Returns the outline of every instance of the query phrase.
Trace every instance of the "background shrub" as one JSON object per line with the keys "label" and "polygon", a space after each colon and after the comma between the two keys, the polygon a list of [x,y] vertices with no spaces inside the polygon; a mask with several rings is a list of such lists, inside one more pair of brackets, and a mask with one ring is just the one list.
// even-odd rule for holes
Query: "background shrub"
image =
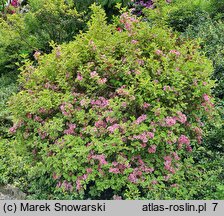
{"label": "background shrub", "polygon": [[17,87],[16,78],[17,77],[14,72],[10,72],[12,73],[1,75],[0,78],[0,84],[1,82],[0,91],[0,137],[8,137],[8,129],[11,125],[12,127],[12,121],[10,118],[10,114],[8,109],[7,108],[7,102],[9,98],[13,93],[17,91]]}
{"label": "background shrub", "polygon": [[223,53],[224,47],[224,41],[223,37],[224,31],[224,24],[221,20],[217,21],[210,18],[209,18],[203,22],[199,22],[198,25],[193,26],[189,26],[185,31],[184,35],[185,37],[196,38],[200,38],[201,40],[202,51],[206,53],[206,56],[212,60],[213,61],[214,69],[213,78],[217,80],[217,84],[213,91],[214,95],[223,100],[224,96],[224,51]]}
{"label": "background shrub", "polygon": [[43,52],[50,52],[51,48],[50,47],[49,42],[53,41],[58,44],[72,40],[74,36],[78,33],[80,29],[83,29],[84,25],[82,20],[82,16],[76,11],[73,4],[69,4],[64,3],[64,0],[36,1],[29,1],[30,6],[30,10],[26,13],[16,13],[12,15],[8,14],[6,19],[0,19],[0,53],[3,57],[0,61],[0,73],[7,72],[8,67],[10,71],[19,68],[14,64],[19,61],[21,54],[28,54],[31,58],[34,51],[39,50]]}

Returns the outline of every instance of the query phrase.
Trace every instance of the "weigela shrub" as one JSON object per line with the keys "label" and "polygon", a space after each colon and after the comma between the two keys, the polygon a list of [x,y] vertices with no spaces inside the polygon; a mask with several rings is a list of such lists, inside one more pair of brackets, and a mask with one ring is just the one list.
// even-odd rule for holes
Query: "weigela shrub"
{"label": "weigela shrub", "polygon": [[15,137],[18,149],[24,147],[33,159],[33,167],[41,167],[34,175],[45,175],[47,183],[51,182],[54,192],[69,193],[80,198],[112,198],[135,199],[153,189],[155,185],[165,184],[170,188],[169,177],[177,172],[183,158],[193,150],[197,144],[201,144],[203,123],[202,118],[210,118],[213,108],[210,90],[214,83],[209,78],[212,71],[212,63],[199,53],[197,43],[190,41],[182,41],[167,28],[152,27],[126,12],[113,24],[107,25],[104,11],[98,7],[92,6],[93,13],[92,18],[88,25],[89,30],[76,37],[75,41],[59,46],[55,46],[51,54],[43,55],[36,53],[35,57],[38,61],[38,66],[34,67],[31,62],[27,62],[21,69],[20,83],[21,91],[10,99],[10,107],[14,120],[14,124],[10,131]]}

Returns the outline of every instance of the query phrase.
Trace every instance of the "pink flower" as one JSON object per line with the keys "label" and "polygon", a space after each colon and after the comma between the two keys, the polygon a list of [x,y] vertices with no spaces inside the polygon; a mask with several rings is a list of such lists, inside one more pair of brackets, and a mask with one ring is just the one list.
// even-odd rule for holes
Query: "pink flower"
{"label": "pink flower", "polygon": [[92,173],[92,168],[87,168],[86,171],[88,174],[91,173]]}
{"label": "pink flower", "polygon": [[151,106],[149,103],[144,102],[143,107],[144,108],[146,109]]}
{"label": "pink flower", "polygon": [[171,87],[169,86],[164,86],[163,89],[165,91],[170,91],[171,89]]}
{"label": "pink flower", "polygon": [[148,138],[152,138],[151,139],[154,137],[154,133],[150,132],[143,132],[142,134],[136,135],[133,136],[134,139],[139,139],[140,140],[144,143],[148,142]]}
{"label": "pink flower", "polygon": [[39,112],[44,114],[48,112],[47,111],[46,109],[42,107],[42,108],[39,109]]}
{"label": "pink flower", "polygon": [[110,133],[114,133],[114,131],[120,127],[119,124],[115,124],[111,126],[110,126],[107,128]]}
{"label": "pink flower", "polygon": [[136,183],[137,182],[137,178],[136,175],[134,175],[133,173],[129,175],[128,180],[133,183]]}
{"label": "pink flower", "polygon": [[178,139],[178,143],[180,144],[184,144],[189,145],[190,144],[190,140],[184,135],[181,135]]}
{"label": "pink flower", "polygon": [[35,114],[34,120],[38,122],[42,122],[44,120],[42,118],[36,115]]}
{"label": "pink flower", "polygon": [[147,115],[144,114],[140,116],[140,118],[139,116],[135,122],[135,124],[139,124],[147,119]]}
{"label": "pink flower", "polygon": [[80,177],[80,179],[85,180],[89,177],[87,176],[89,175],[85,174],[84,175]]}
{"label": "pink flower", "polygon": [[83,98],[80,102],[81,107],[82,106],[85,106],[86,104],[86,100],[84,99]]}
{"label": "pink flower", "polygon": [[156,151],[157,146],[156,145],[152,145],[148,150],[149,153],[155,153]]}
{"label": "pink flower", "polygon": [[26,116],[27,118],[31,119],[32,118],[32,114],[31,113],[27,113]]}
{"label": "pink flower", "polygon": [[142,143],[141,146],[141,147],[145,148],[146,147],[146,143]]}
{"label": "pink flower", "polygon": [[175,160],[180,160],[180,158],[176,152],[173,152],[173,156]]}
{"label": "pink flower", "polygon": [[40,131],[38,132],[40,137],[42,138],[40,139],[45,139],[47,137],[47,133],[46,132],[42,132]]}
{"label": "pink flower", "polygon": [[136,40],[132,40],[131,43],[133,44],[137,44],[139,42]]}
{"label": "pink flower", "polygon": [[76,190],[79,191],[81,190],[81,183],[79,179],[77,180],[76,181]]}
{"label": "pink flower", "polygon": [[203,97],[205,101],[209,101],[210,99],[208,95],[206,94],[204,94]]}
{"label": "pink flower", "polygon": [[56,58],[60,58],[61,54],[61,48],[59,47],[57,47],[56,52]]}
{"label": "pink flower", "polygon": [[122,28],[118,27],[117,26],[117,31],[122,32]]}
{"label": "pink flower", "polygon": [[79,72],[77,75],[77,79],[80,81],[84,79],[83,78]]}
{"label": "pink flower", "polygon": [[117,166],[118,164],[119,163],[115,161],[113,162],[112,163],[113,166]]}
{"label": "pink flower", "polygon": [[103,97],[98,97],[100,98],[96,100],[92,100],[91,103],[92,106],[97,106],[101,108],[103,108],[109,105],[109,100],[108,100]]}
{"label": "pink flower", "polygon": [[12,0],[11,3],[11,4],[13,7],[17,7],[19,4],[18,0]]}
{"label": "pink flower", "polygon": [[119,174],[120,172],[121,171],[117,168],[110,168],[109,171],[111,173]]}
{"label": "pink flower", "polygon": [[116,119],[109,116],[107,117],[106,118],[106,122],[113,123]]}
{"label": "pink flower", "polygon": [[34,54],[35,61],[36,60],[38,60],[41,54],[39,51],[36,51]]}
{"label": "pink flower", "polygon": [[[140,59],[138,59],[137,62],[139,65],[144,65],[144,60]],[[140,74],[140,71],[137,73]],[[137,71],[136,70],[136,72],[137,72]]]}
{"label": "pink flower", "polygon": [[101,85],[105,84],[107,82],[107,78],[99,78],[101,79],[97,80],[98,84]]}
{"label": "pink flower", "polygon": [[74,128],[75,129],[76,128],[76,124],[69,124],[69,126],[68,124],[69,128],[65,130],[64,129],[64,134],[70,135],[68,134],[72,135],[70,134],[75,134]]}
{"label": "pink flower", "polygon": [[178,116],[177,118],[176,116],[176,120],[180,122],[180,123],[184,123],[188,120],[187,119],[186,115],[179,111],[177,112]]}
{"label": "pink flower", "polygon": [[165,156],[164,159],[165,160],[164,164],[164,168],[169,171],[171,171],[171,166],[172,158],[169,156]]}
{"label": "pink flower", "polygon": [[108,164],[108,163],[105,158],[105,155],[94,155],[90,158],[99,160],[100,165],[104,165]]}
{"label": "pink flower", "polygon": [[126,90],[124,85],[122,86],[116,90],[117,94],[122,96],[126,96],[129,95],[129,92]]}
{"label": "pink flower", "polygon": [[148,132],[146,133],[149,138],[153,139],[154,137],[154,133],[150,132]]}
{"label": "pink flower", "polygon": [[58,188],[60,188],[62,185],[61,181],[58,181],[57,185],[55,186]]}
{"label": "pink flower", "polygon": [[176,50],[170,50],[170,53],[174,54],[178,56],[180,55],[180,52]]}
{"label": "pink flower", "polygon": [[93,78],[99,75],[98,74],[96,71],[92,71],[90,74],[91,78]]}
{"label": "pink flower", "polygon": [[154,170],[154,168],[150,168],[150,167],[143,166],[142,169],[144,171],[147,173],[152,173]]}
{"label": "pink flower", "polygon": [[188,152],[192,152],[192,147],[189,145],[187,145],[186,148]]}
{"label": "pink flower", "polygon": [[122,197],[117,195],[114,195],[113,198],[113,200],[122,200]]}
{"label": "pink flower", "polygon": [[72,104],[66,102],[64,103],[60,106],[61,111],[64,116],[71,116],[71,114],[73,106]]}
{"label": "pink flower", "polygon": [[176,122],[175,118],[171,117],[166,117],[165,122],[166,122],[166,126],[170,127],[176,124]]}
{"label": "pink flower", "polygon": [[10,128],[9,131],[9,132],[13,134],[16,133],[17,128],[14,126]]}
{"label": "pink flower", "polygon": [[171,167],[171,161],[165,161],[164,164],[164,168],[169,171]]}
{"label": "pink flower", "polygon": [[60,176],[59,176],[54,172],[52,176],[54,180],[56,180],[60,178]]}
{"label": "pink flower", "polygon": [[163,52],[162,51],[158,49],[159,50],[157,50],[154,52],[158,55],[163,55]]}
{"label": "pink flower", "polygon": [[126,108],[127,107],[127,103],[126,102],[122,102],[121,105],[122,107]]}
{"label": "pink flower", "polygon": [[170,175],[169,173],[168,175],[164,176],[164,180],[167,181],[169,180],[171,176]]}
{"label": "pink flower", "polygon": [[154,185],[158,183],[157,180],[153,180],[152,183]]}
{"label": "pink flower", "polygon": [[101,127],[105,128],[106,126],[106,122],[102,120],[98,120],[100,121],[95,122],[95,124],[94,124],[96,128],[100,128]]}
{"label": "pink flower", "polygon": [[198,144],[201,144],[202,142],[202,136],[197,136],[197,140]]}
{"label": "pink flower", "polygon": [[172,158],[170,156],[166,156],[165,155],[164,160],[168,161],[172,161]]}
{"label": "pink flower", "polygon": [[197,127],[195,127],[194,130],[197,135],[201,136],[203,132],[201,128]]}

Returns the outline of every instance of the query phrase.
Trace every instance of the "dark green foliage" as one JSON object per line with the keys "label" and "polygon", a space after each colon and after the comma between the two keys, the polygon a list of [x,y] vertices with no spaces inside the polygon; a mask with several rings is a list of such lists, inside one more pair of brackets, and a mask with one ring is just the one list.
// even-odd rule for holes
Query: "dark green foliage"
{"label": "dark green foliage", "polygon": [[224,32],[224,22],[221,20],[217,21],[210,18],[206,18],[203,22],[198,22],[198,24],[197,25],[189,26],[186,30],[185,28],[185,32],[183,35],[184,37],[191,38],[199,38],[201,39],[201,43],[202,51],[205,52],[206,56],[212,60],[213,61],[214,69],[213,78],[217,80],[217,85],[214,90],[214,95],[222,99],[224,98],[224,36],[223,38]]}
{"label": "dark green foliage", "polygon": [[8,135],[8,129],[12,124],[9,111],[7,108],[7,102],[10,96],[17,91],[17,85],[16,81],[17,75],[13,72],[10,73],[2,75],[0,75],[0,84],[1,82],[0,89],[0,137],[7,137]]}

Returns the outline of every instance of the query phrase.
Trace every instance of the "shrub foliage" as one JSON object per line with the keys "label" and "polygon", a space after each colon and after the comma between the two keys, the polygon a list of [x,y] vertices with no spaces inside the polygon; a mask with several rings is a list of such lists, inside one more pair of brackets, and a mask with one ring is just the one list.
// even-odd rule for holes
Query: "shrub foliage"
{"label": "shrub foliage", "polygon": [[13,115],[14,125],[10,129],[10,133],[15,135],[15,144],[21,155],[25,151],[32,160],[32,174],[36,179],[44,176],[46,184],[51,193],[59,193],[69,194],[75,198],[111,199],[112,198],[136,199],[160,187],[166,188],[175,187],[174,183],[169,181],[170,176],[177,174],[186,156],[201,143],[204,119],[211,118],[213,107],[213,100],[209,93],[214,83],[209,78],[212,72],[212,64],[207,58],[199,53],[197,42],[183,41],[176,35],[166,28],[152,26],[125,12],[113,24],[107,25],[104,11],[96,6],[92,6],[93,14],[91,20],[88,24],[88,31],[77,36],[75,41],[58,46],[53,44],[53,53],[46,55],[42,55],[36,51],[35,57],[38,62],[37,66],[28,60],[22,67],[19,82],[21,91],[10,99],[10,109]]}

